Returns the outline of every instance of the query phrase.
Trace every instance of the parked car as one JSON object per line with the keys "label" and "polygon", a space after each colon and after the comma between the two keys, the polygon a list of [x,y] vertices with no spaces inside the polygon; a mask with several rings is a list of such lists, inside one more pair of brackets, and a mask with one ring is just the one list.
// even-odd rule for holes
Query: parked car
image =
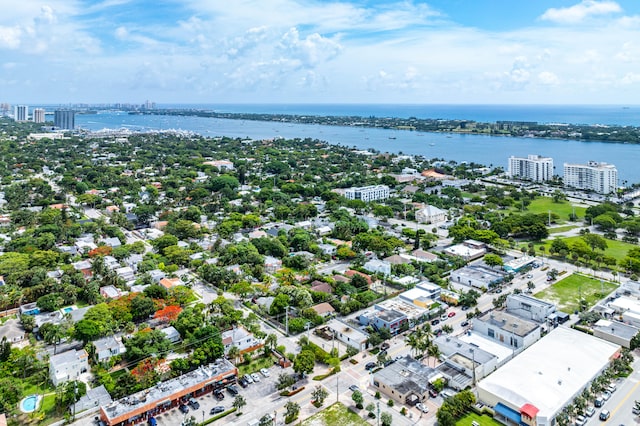
{"label": "parked car", "polygon": [[431,322],[431,325],[435,325],[434,326],[439,324],[440,322],[440,320],[436,318],[437,319],[433,319]]}
{"label": "parked car", "polygon": [[380,347],[381,350],[388,350],[390,347],[389,343],[387,342],[383,342]]}
{"label": "parked car", "polygon": [[222,391],[220,389],[216,389],[214,392],[214,396],[219,400],[223,400],[224,399],[224,395]]}
{"label": "parked car", "polygon": [[616,391],[617,387],[615,383],[612,383],[608,385],[606,389],[609,393],[612,393]]}
{"label": "parked car", "polygon": [[237,395],[239,392],[237,387],[233,385],[229,385],[227,388],[228,392],[233,396]]}
{"label": "parked car", "polygon": [[610,416],[610,412],[609,411],[605,409],[600,412],[599,419],[603,421],[604,421],[608,420]]}
{"label": "parked car", "polygon": [[424,413],[428,413],[429,411],[428,407],[422,403],[417,403],[416,406],[417,409]]}
{"label": "parked car", "polygon": [[354,384],[354,385],[349,386],[349,390],[353,391],[351,392],[360,391],[359,387],[358,386]]}
{"label": "parked car", "polygon": [[632,413],[635,415],[640,415],[640,408],[639,408],[634,404],[633,408],[632,409]]}
{"label": "parked car", "polygon": [[262,374],[266,377],[270,377],[270,375],[269,371],[265,368],[261,368],[260,370],[261,374]]}
{"label": "parked car", "polygon": [[428,391],[431,398],[436,398],[438,396],[438,392],[437,391],[433,389],[429,389],[429,391]]}
{"label": "parked car", "polygon": [[182,404],[179,406],[179,410],[183,413],[185,414],[189,412],[189,407],[188,409],[187,405]]}
{"label": "parked car", "polygon": [[243,388],[246,388],[248,386],[248,382],[245,377],[243,377],[239,379],[238,382]]}
{"label": "parked car", "polygon": [[532,274],[528,274],[527,273],[526,278],[529,279],[533,278],[533,275]]}
{"label": "parked car", "polygon": [[254,382],[250,374],[248,374],[242,377],[248,382],[246,383],[249,383],[250,384]]}
{"label": "parked car", "polygon": [[465,311],[469,309],[470,307],[466,305],[463,305],[461,308],[462,311]]}
{"label": "parked car", "polygon": [[576,417],[575,424],[577,426],[582,426],[586,424],[587,419],[581,415],[579,415]]}
{"label": "parked car", "polygon": [[587,406],[585,409],[585,415],[589,417],[592,417],[595,413],[595,408],[592,406]]}
{"label": "parked car", "polygon": [[260,377],[256,373],[252,373],[251,376],[254,382],[259,382],[261,381]]}
{"label": "parked car", "polygon": [[611,395],[611,393],[607,391],[605,391],[602,393],[602,397],[604,401],[606,401],[610,399]]}
{"label": "parked car", "polygon": [[437,337],[438,337],[443,334],[443,333],[442,329],[438,329],[440,328],[433,330],[433,334]]}
{"label": "parked car", "polygon": [[191,398],[188,400],[188,404],[192,409],[196,410],[199,409],[200,405],[198,401],[193,398]]}
{"label": "parked car", "polygon": [[365,367],[366,370],[371,370],[375,368],[377,364],[378,363],[372,362],[370,362],[366,364]]}
{"label": "parked car", "polygon": [[445,313],[441,315],[440,320],[443,321],[444,321],[448,319],[448,315]]}
{"label": "parked car", "polygon": [[450,312],[446,315],[450,318],[455,316],[456,314],[455,310]]}
{"label": "parked car", "polygon": [[210,411],[210,415],[213,415],[221,413],[225,411],[225,407],[223,406],[214,406]]}
{"label": "parked car", "polygon": [[461,325],[463,327],[467,327],[469,325],[469,321],[466,320],[462,322]]}

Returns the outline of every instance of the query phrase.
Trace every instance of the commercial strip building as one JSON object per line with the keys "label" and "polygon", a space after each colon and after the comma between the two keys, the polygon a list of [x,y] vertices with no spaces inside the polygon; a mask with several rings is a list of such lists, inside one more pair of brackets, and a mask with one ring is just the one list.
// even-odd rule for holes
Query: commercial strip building
{"label": "commercial strip building", "polygon": [[507,296],[506,303],[506,311],[521,318],[537,322],[538,323],[545,323],[550,315],[556,312],[556,308],[555,304],[523,294],[511,294]]}
{"label": "commercial strip building", "polygon": [[412,406],[428,398],[429,385],[444,376],[435,369],[427,366],[407,355],[393,363],[373,373],[371,380],[374,387],[382,393],[398,403]]}
{"label": "commercial strip building", "polygon": [[444,253],[453,256],[458,256],[463,258],[464,260],[469,261],[477,259],[483,256],[487,253],[486,244],[478,241],[472,240],[467,240],[462,243],[448,247],[444,251]]}
{"label": "commercial strip building", "polygon": [[528,155],[527,158],[511,156],[509,159],[508,170],[509,176],[513,178],[525,179],[540,182],[549,181],[553,179],[553,159],[549,157],[542,157],[538,155]]}
{"label": "commercial strip building", "polygon": [[177,406],[187,398],[196,397],[236,382],[238,372],[237,368],[226,359],[219,359],[215,362],[173,379],[158,384],[150,388],[100,407],[100,418],[108,426],[121,426],[127,424],[134,424],[151,418],[160,413]]}
{"label": "commercial strip building", "polygon": [[345,190],[345,198],[352,200],[361,200],[365,202],[373,201],[378,200],[383,200],[389,198],[390,192],[389,187],[385,185],[374,185],[370,186],[360,187],[355,187],[349,188]]}
{"label": "commercial strip building", "polygon": [[620,353],[620,346],[579,331],[561,326],[556,328],[529,348],[477,384],[478,400],[494,408],[496,418],[508,425],[550,426],[554,424],[556,417],[564,407],[573,401]]}
{"label": "commercial strip building", "polygon": [[443,335],[436,338],[434,341],[441,353],[440,358],[444,360],[437,368],[447,380],[448,386],[457,390],[461,390],[474,385],[480,380],[495,371],[498,366],[498,357],[474,344],[462,340],[456,337]]}
{"label": "commercial strip building", "polygon": [[514,354],[527,348],[540,339],[541,335],[541,328],[539,324],[521,318],[503,311],[496,310],[492,310],[472,319],[473,332],[510,348]]}
{"label": "commercial strip building", "polygon": [[565,186],[585,190],[590,190],[602,194],[607,194],[617,191],[618,173],[616,167],[610,164],[592,161],[590,161],[586,164],[576,164],[564,163],[564,177],[563,182]]}

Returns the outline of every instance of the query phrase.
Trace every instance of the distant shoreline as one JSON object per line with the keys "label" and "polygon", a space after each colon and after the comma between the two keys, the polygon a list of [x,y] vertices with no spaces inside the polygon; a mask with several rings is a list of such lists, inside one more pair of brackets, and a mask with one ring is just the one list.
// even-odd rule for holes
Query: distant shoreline
{"label": "distant shoreline", "polygon": [[498,121],[491,123],[468,120],[403,118],[348,116],[330,116],[260,113],[234,113],[195,109],[157,109],[143,111],[139,110],[127,112],[133,115],[151,115],[192,116],[209,118],[302,124],[370,128],[431,133],[448,133],[545,139],[558,139],[590,142],[640,144],[640,127],[630,126],[583,125],[569,124],[540,124],[536,122],[520,121]]}

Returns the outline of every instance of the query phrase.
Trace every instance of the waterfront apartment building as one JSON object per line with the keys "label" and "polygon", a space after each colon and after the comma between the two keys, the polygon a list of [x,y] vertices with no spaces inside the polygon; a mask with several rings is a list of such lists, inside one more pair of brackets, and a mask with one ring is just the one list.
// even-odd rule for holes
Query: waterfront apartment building
{"label": "waterfront apartment building", "polygon": [[574,164],[564,163],[564,177],[563,182],[565,186],[585,190],[590,190],[602,194],[607,194],[615,192],[617,188],[618,174],[616,167],[612,164],[590,161],[586,164]]}
{"label": "waterfront apartment building", "polygon": [[18,105],[14,107],[14,120],[17,121],[27,121],[28,119],[28,106],[24,105]]}
{"label": "waterfront apartment building", "polygon": [[374,185],[370,186],[360,187],[355,187],[349,188],[345,190],[345,198],[352,200],[361,200],[365,202],[373,201],[378,200],[383,200],[389,198],[390,192],[389,187],[385,185]]}
{"label": "waterfront apartment building", "polygon": [[54,126],[60,129],[69,130],[73,130],[75,127],[75,111],[71,110],[56,110],[54,113]]}
{"label": "waterfront apartment building", "polygon": [[511,156],[509,159],[508,172],[509,176],[513,178],[525,179],[540,182],[552,180],[553,176],[553,159],[549,157],[542,157],[538,155],[528,155],[527,158]]}
{"label": "waterfront apartment building", "polygon": [[44,123],[45,121],[45,110],[42,108],[35,108],[33,111],[33,122],[36,123]]}

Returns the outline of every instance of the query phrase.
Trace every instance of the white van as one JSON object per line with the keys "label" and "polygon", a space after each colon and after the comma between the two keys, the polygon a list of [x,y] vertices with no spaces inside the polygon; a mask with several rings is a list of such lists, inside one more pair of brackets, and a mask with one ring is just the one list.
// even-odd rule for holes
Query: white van
{"label": "white van", "polygon": [[455,392],[448,390],[443,390],[440,394],[443,399],[449,398],[455,396],[456,394]]}

